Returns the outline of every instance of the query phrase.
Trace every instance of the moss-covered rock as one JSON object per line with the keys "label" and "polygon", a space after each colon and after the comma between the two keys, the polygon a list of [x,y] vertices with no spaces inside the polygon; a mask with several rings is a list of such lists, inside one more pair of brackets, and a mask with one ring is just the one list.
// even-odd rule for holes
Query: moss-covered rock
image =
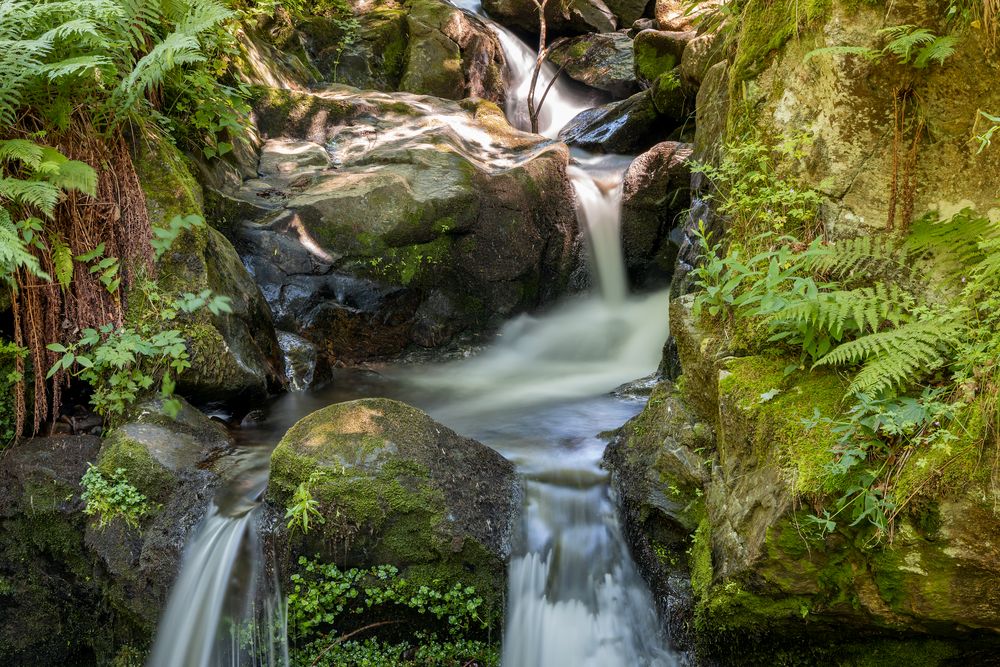
{"label": "moss-covered rock", "polygon": [[505,571],[514,519],[519,507],[519,487],[511,464],[487,446],[462,437],[415,408],[387,399],[368,399],[336,404],[311,414],[291,428],[273,452],[267,502],[283,514],[300,484],[307,483],[324,519],[304,535],[295,530],[287,539],[292,556],[320,554],[324,559],[344,567],[390,564],[399,567],[408,578],[424,578],[473,584],[494,613],[503,602]]}
{"label": "moss-covered rock", "polygon": [[[258,177],[228,196],[254,205],[231,230],[270,305],[279,328],[299,333],[318,347],[320,365],[396,355],[411,345],[437,347],[459,335],[494,326],[500,319],[549,301],[564,290],[578,261],[571,191],[566,175],[567,150],[511,128],[497,106],[487,101],[450,102],[404,94],[371,93],[339,88],[311,96],[294,93],[261,93],[257,117],[266,139]],[[322,152],[321,144],[337,169],[308,166],[292,156]],[[289,173],[276,169],[287,162],[296,170]],[[403,139],[371,141],[373,136],[399,137]]]}
{"label": "moss-covered rock", "polygon": [[505,98],[505,56],[499,41],[493,31],[477,17],[462,11],[440,0],[410,0],[406,18],[409,35],[406,64],[399,86],[400,90],[457,100],[469,97],[483,98],[503,105]]}
{"label": "moss-covered rock", "polygon": [[[592,32],[612,33],[617,27],[617,20],[608,5],[601,0],[569,0],[564,3],[547,3],[546,8],[546,21],[549,34],[580,34]],[[484,0],[483,7],[493,19],[504,25],[517,28],[536,35],[539,30],[537,8],[531,0]]]}
{"label": "moss-covered rock", "polygon": [[[201,310],[182,323],[192,360],[192,368],[180,377],[179,391],[192,398],[214,400],[253,397],[261,398],[282,385],[283,377],[280,353],[269,311],[258,289],[244,268],[231,244],[215,229],[206,226],[182,232],[159,261],[157,268],[157,284],[168,296],[208,289],[217,295],[229,297],[233,312],[214,315]],[[153,227],[166,227],[175,216],[201,215],[203,211],[202,190],[179,151],[164,141],[151,144],[142,143],[136,164]],[[151,317],[145,310],[149,305],[141,299],[132,299],[128,315],[132,319]]]}
{"label": "moss-covered rock", "polygon": [[634,61],[632,39],[623,32],[590,34],[572,38],[553,49],[550,53],[549,59],[563,70],[567,76],[586,85],[606,92],[618,98],[628,97],[638,91]]}
{"label": "moss-covered rock", "polygon": [[694,31],[684,32],[677,32],[654,30],[643,30],[636,35],[634,43],[635,72],[638,79],[648,85],[664,74],[670,72],[680,65],[685,47],[694,39],[695,35]]}

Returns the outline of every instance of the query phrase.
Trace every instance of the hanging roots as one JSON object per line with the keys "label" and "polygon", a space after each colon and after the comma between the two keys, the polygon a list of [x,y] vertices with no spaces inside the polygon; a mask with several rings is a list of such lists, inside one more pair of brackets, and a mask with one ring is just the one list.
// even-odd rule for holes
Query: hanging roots
{"label": "hanging roots", "polygon": [[[892,151],[892,169],[890,182],[887,217],[887,230],[895,229],[897,219],[896,215],[899,208],[899,231],[905,234],[912,221],[916,188],[916,161],[919,143],[924,127],[923,119],[918,117],[915,122],[909,148],[903,156],[903,148],[907,126],[907,106],[915,107],[914,92],[909,89],[898,89],[893,96],[893,117],[894,127]],[[900,183],[900,165],[902,161],[902,183]]]}
{"label": "hanging roots", "polygon": [[[22,269],[16,275],[17,290],[12,299],[15,343],[29,350],[33,380],[33,434],[37,434],[46,420],[59,414],[63,390],[70,380],[64,371],[56,373],[47,389],[46,374],[61,355],[47,350],[46,345],[55,342],[66,344],[75,342],[83,328],[96,328],[108,323],[121,326],[124,314],[120,292],[108,290],[86,264],[72,261],[72,279],[65,289],[57,280],[55,248],[65,246],[73,258],[91,252],[101,243],[105,244],[104,257],[117,257],[122,288],[128,289],[139,271],[152,272],[150,223],[143,193],[133,163],[128,143],[121,132],[107,138],[89,123],[77,120],[63,134],[51,135],[51,145],[69,158],[87,163],[98,172],[98,184],[96,198],[75,192],[68,192],[57,208],[55,218],[45,222],[44,249],[32,248],[43,270],[54,278],[52,282],[43,281]],[[22,380],[15,386],[16,432],[23,433],[26,419],[25,359],[16,361]]]}

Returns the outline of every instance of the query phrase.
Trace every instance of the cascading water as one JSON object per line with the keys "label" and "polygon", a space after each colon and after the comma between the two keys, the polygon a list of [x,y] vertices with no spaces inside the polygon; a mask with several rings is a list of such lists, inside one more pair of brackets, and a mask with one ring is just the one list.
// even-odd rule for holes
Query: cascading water
{"label": "cascading water", "polygon": [[[311,394],[288,394],[272,406],[270,419],[255,436],[273,445],[289,426],[307,413],[332,402],[374,395],[392,396],[421,407],[446,424],[497,449],[517,465],[525,480],[525,505],[518,543],[509,568],[509,593],[502,655],[505,667],[572,665],[576,667],[670,667],[681,663],[660,630],[651,595],[628,552],[601,459],[605,444],[596,434],[616,428],[643,408],[641,402],[610,396],[615,387],[655,371],[667,331],[665,293],[629,298],[619,237],[622,174],[630,159],[622,156],[598,156],[576,151],[568,173],[577,194],[578,217],[589,239],[598,294],[570,300],[541,317],[523,315],[504,326],[497,343],[481,355],[462,362],[387,373],[378,379],[346,375],[324,391]],[[283,665],[288,661],[279,605],[269,607],[257,584],[269,584],[258,570],[262,561],[254,528],[256,503],[266,483],[267,457],[251,465],[242,488],[228,487],[189,545],[182,570],[160,628],[149,667],[206,667],[210,665]],[[523,130],[529,126],[525,101],[536,54],[514,34],[483,17],[501,41],[510,70],[508,118]],[[540,133],[553,139],[565,123],[600,99],[558,79],[552,85],[539,120]],[[484,16],[477,0],[454,0],[456,6]],[[548,65],[538,80],[542,92],[556,72]]]}
{"label": "cascading water", "polygon": [[148,665],[152,667],[278,667],[288,664],[284,611],[279,589],[263,572],[264,559],[256,526],[259,500],[267,484],[269,450],[250,448],[232,457],[234,463],[208,514],[186,547],[181,574],[175,583],[161,621]]}

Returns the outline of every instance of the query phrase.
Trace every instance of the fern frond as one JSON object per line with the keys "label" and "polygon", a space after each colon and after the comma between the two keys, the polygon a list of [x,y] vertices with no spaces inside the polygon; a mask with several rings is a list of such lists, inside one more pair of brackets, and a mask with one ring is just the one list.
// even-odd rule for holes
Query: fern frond
{"label": "fern frond", "polygon": [[841,278],[868,277],[893,273],[907,267],[907,249],[895,238],[884,236],[864,236],[839,240],[829,244],[811,248],[802,254],[802,260],[808,269]]}
{"label": "fern frond", "polygon": [[59,165],[58,173],[48,179],[51,183],[64,190],[74,190],[92,196],[96,196],[98,178],[96,171],[89,165],[83,162],[74,160],[69,160]]}
{"label": "fern frond", "polygon": [[207,30],[214,28],[233,16],[232,12],[214,0],[196,0],[190,4],[185,15],[176,21],[177,31],[191,35],[196,36]]}
{"label": "fern frond", "polygon": [[42,181],[29,181],[11,178],[0,178],[0,200],[8,200],[16,205],[29,206],[37,209],[48,217],[52,217],[61,194],[60,188],[50,183]]}
{"label": "fern frond", "polygon": [[70,58],[55,63],[43,65],[40,70],[51,82],[66,77],[84,73],[94,69],[108,69],[114,67],[111,59],[103,56],[89,55]]}
{"label": "fern frond", "polygon": [[42,270],[37,258],[28,251],[18,230],[11,217],[10,212],[0,206],[0,279],[10,285],[14,285],[14,274],[19,268],[23,267],[37,277],[48,280],[49,276]]}
{"label": "fern frond", "polygon": [[898,285],[879,282],[873,286],[854,289],[820,292],[791,301],[772,315],[771,320],[807,324],[812,328],[828,331],[839,338],[846,330],[862,333],[878,331],[887,324],[898,326],[908,319],[917,302],[913,295]]}
{"label": "fern frond", "polygon": [[945,36],[936,39],[924,48],[920,49],[914,62],[914,67],[921,69],[926,68],[931,62],[936,62],[940,65],[943,65],[945,60],[955,54],[955,46],[958,40],[952,36]]}
{"label": "fern frond", "polygon": [[0,164],[12,161],[19,161],[29,168],[33,170],[37,167],[42,160],[43,152],[43,147],[34,142],[23,139],[0,140]]}
{"label": "fern frond", "polygon": [[896,328],[871,334],[842,344],[817,361],[814,366],[864,364],[852,382],[849,391],[854,392],[875,393],[904,386],[947,364],[948,354],[955,347],[962,327],[960,323],[946,315],[939,319],[908,322]]}
{"label": "fern frond", "polygon": [[205,57],[201,50],[197,38],[191,35],[175,31],[160,42],[147,54],[139,60],[130,74],[120,84],[116,92],[116,99],[125,109],[130,109],[143,93],[162,83],[168,73],[176,67],[204,61]]}

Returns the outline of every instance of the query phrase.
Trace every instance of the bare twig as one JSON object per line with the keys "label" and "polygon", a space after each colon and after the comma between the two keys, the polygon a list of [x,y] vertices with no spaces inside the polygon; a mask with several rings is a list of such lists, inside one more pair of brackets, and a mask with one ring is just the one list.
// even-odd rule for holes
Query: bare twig
{"label": "bare twig", "polygon": [[356,635],[368,630],[387,625],[402,623],[402,620],[388,620],[374,623],[364,626],[338,638],[321,651],[310,665],[310,667],[315,667],[323,656],[333,648],[338,645]]}

